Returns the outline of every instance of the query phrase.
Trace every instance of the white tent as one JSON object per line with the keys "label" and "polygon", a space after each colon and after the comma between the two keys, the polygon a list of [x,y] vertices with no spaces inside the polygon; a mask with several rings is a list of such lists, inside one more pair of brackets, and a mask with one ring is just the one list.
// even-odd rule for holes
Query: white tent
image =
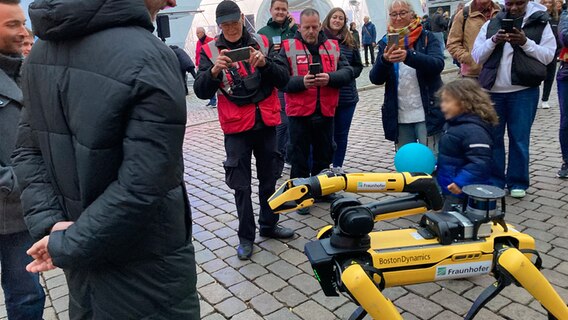
{"label": "white tent", "polygon": [[[166,43],[184,47],[192,57],[195,53],[195,44],[196,40],[195,29],[200,26],[205,28],[210,35],[214,36],[218,31],[215,21],[215,8],[222,0],[177,0],[177,7],[168,9],[163,12],[168,13],[183,12],[170,19],[171,36]],[[351,21],[355,21],[360,28],[364,16],[370,16],[376,26],[379,36],[385,33],[387,17],[386,7],[389,0],[290,0],[290,11],[297,13],[303,9],[309,7],[315,8],[324,16],[333,6],[341,7],[345,9]],[[258,29],[265,25],[270,17],[269,10],[270,0],[234,0],[240,7],[243,13],[249,17],[250,21],[254,20],[254,25],[250,24],[253,29]],[[426,11],[426,0],[411,0],[417,14],[422,16]],[[27,10],[28,5],[34,0],[22,0],[22,6]]]}
{"label": "white tent", "polygon": [[[218,32],[215,22],[215,9],[220,0],[177,0],[178,7],[166,10],[172,12],[183,10],[201,11],[184,18],[171,21],[172,38],[168,39],[168,43],[184,46],[187,52],[193,57],[196,39],[195,32],[196,27],[204,27],[212,37]],[[341,7],[345,9],[351,21],[355,21],[360,28],[364,16],[370,16],[376,26],[379,36],[385,33],[387,20],[386,6],[389,0],[289,0],[291,12],[298,12],[305,8],[311,7],[319,11],[323,16],[333,7]],[[244,14],[254,20],[254,28],[258,29],[265,25],[270,17],[269,10],[271,0],[236,0]],[[426,0],[411,0],[416,13],[421,16],[426,12]]]}

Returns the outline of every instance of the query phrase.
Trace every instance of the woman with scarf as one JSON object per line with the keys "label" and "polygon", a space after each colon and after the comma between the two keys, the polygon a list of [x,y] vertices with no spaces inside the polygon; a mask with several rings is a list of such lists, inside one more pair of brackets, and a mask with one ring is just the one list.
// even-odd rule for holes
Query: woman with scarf
{"label": "woman with scarf", "polygon": [[[395,142],[397,149],[408,143],[419,142],[428,146],[437,154],[437,145],[445,121],[440,109],[436,94],[442,86],[441,72],[444,68],[443,45],[441,41],[429,31],[423,29],[419,19],[414,17],[414,12],[410,0],[395,0],[388,6],[390,21],[388,28],[388,34],[382,38],[378,45],[378,58],[370,73],[370,81],[377,85],[385,85],[385,96],[382,108],[382,118],[385,138]],[[398,43],[388,44],[389,35],[398,34]]]}
{"label": "woman with scarf", "polygon": [[340,8],[333,8],[326,17],[323,23],[323,30],[326,36],[332,40],[337,40],[340,45],[341,53],[349,63],[354,72],[354,77],[351,83],[341,88],[338,107],[336,111],[334,122],[334,140],[337,146],[335,153],[334,152],[333,167],[334,171],[341,172],[347,149],[348,137],[349,132],[356,106],[359,100],[355,79],[359,77],[362,71],[363,67],[362,61],[358,47],[348,26],[346,12]]}

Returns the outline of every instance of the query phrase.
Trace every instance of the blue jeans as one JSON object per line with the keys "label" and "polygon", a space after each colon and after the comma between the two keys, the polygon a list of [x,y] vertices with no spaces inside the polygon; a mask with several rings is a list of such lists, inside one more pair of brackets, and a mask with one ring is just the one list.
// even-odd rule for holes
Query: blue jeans
{"label": "blue jeans", "polygon": [[[529,150],[531,130],[536,114],[539,100],[539,88],[535,87],[515,92],[507,93],[492,93],[491,97],[495,105],[495,109],[499,117],[499,124],[495,127],[494,134],[494,140],[493,155],[494,165],[492,175],[492,181],[494,185],[501,188],[518,189],[526,190],[529,186]],[[504,139],[505,129],[507,129],[509,141],[508,164],[505,164],[506,155]]]}
{"label": "blue jeans", "polygon": [[39,274],[28,273],[25,269],[26,265],[32,262],[32,258],[25,253],[33,245],[33,241],[27,231],[8,235],[0,235],[0,253],[1,275],[1,283],[4,293],[8,319],[13,320],[41,320],[45,303],[45,294],[39,282]]}
{"label": "blue jeans", "polygon": [[334,154],[333,163],[333,167],[342,167],[343,165],[346,154],[348,141],[348,136],[356,107],[356,103],[351,103],[353,104],[341,105],[337,109],[335,114],[334,123],[334,140],[336,144],[336,149]]}
{"label": "blue jeans", "polygon": [[210,99],[209,103],[210,105],[215,106],[217,105],[217,96],[216,94]]}
{"label": "blue jeans", "polygon": [[563,159],[564,163],[568,163],[568,80],[557,81],[559,99],[560,109],[560,125],[559,136],[562,154]]}

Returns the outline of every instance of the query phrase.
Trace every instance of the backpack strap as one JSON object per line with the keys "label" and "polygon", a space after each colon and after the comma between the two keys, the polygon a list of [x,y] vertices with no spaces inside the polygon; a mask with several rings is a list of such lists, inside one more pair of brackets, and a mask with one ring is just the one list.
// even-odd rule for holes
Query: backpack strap
{"label": "backpack strap", "polygon": [[462,33],[462,35],[465,31],[465,28],[466,22],[469,16],[470,10],[470,6],[465,6],[462,11],[463,16]]}

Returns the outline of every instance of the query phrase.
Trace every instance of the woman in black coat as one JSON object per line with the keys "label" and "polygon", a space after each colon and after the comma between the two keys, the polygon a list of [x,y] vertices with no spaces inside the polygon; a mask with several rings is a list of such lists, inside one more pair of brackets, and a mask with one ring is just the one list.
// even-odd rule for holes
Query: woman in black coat
{"label": "woman in black coat", "polygon": [[370,73],[370,79],[373,84],[380,85],[385,84],[385,97],[382,109],[382,120],[386,139],[394,141],[399,148],[408,143],[419,142],[427,145],[436,151],[439,137],[445,121],[435,94],[442,86],[441,72],[444,68],[443,43],[432,33],[423,29],[418,18],[414,19],[412,15],[413,10],[411,4],[407,0],[402,0],[393,3],[389,9],[390,23],[388,27],[389,33],[399,33],[399,43],[387,48],[388,39],[386,35],[378,44],[378,58]]}
{"label": "woman in black coat", "polygon": [[347,148],[348,140],[348,136],[357,103],[359,98],[355,79],[359,77],[362,71],[363,66],[359,50],[355,41],[347,25],[347,16],[343,9],[339,8],[333,8],[328,14],[323,23],[323,30],[328,38],[339,42],[341,49],[341,53],[348,61],[354,72],[354,77],[351,83],[341,88],[338,107],[335,114],[334,133],[334,139],[337,146],[334,156],[333,163],[333,168],[338,171],[342,170]]}

